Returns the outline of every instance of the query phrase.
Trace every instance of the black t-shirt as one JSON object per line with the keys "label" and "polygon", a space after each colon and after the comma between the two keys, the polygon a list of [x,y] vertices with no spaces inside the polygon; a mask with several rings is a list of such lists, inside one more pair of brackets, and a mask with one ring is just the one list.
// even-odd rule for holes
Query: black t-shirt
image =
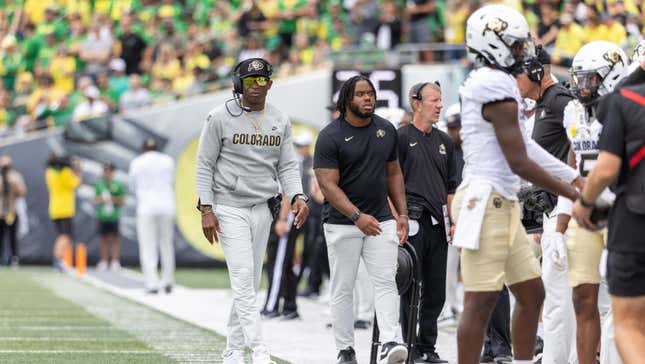
{"label": "black t-shirt", "polygon": [[543,148],[548,152],[563,162],[567,163],[570,146],[570,143],[563,125],[564,110],[567,104],[574,98],[570,91],[560,84],[554,84],[545,91],[541,99],[537,101],[534,126],[532,134],[532,138]]}
{"label": "black t-shirt", "polygon": [[443,222],[443,211],[442,206],[447,204],[447,194],[454,194],[458,183],[457,169],[455,161],[454,144],[450,136],[437,128],[433,128],[429,134],[417,129],[412,123],[398,129],[398,139],[399,159],[405,180],[406,197],[409,204],[421,204],[438,221]]}
{"label": "black t-shirt", "polygon": [[[603,128],[599,140],[599,149],[620,157],[622,161],[616,185],[619,190],[627,181],[629,168],[628,164],[629,160],[626,150],[626,142],[627,126],[625,118],[630,117],[642,118],[643,113],[624,113],[624,103],[632,102],[622,97],[619,92],[614,92],[602,100],[608,110],[608,115],[603,124]],[[645,230],[645,215],[638,215],[628,210],[625,201],[625,194],[619,193],[610,213],[607,246],[608,250],[623,253],[645,253],[645,241],[643,237]]]}
{"label": "black t-shirt", "polygon": [[[552,27],[556,27],[558,29],[560,28],[560,24],[558,19],[553,22],[548,24],[546,24],[541,21],[538,24],[538,37],[542,37],[550,31]],[[548,46],[555,43],[555,39],[548,44],[544,44],[544,46]]]}
{"label": "black t-shirt", "polygon": [[132,33],[127,35],[125,34],[120,36],[119,39],[122,47],[121,58],[126,62],[126,74],[141,73],[139,67],[142,57],[142,52],[146,47],[146,43],[141,37]]}
{"label": "black t-shirt", "polygon": [[[338,169],[340,177],[338,182],[340,188],[354,205],[363,213],[371,215],[381,222],[394,218],[387,202],[388,192],[387,185],[386,164],[397,160],[397,133],[393,125],[387,120],[375,115],[370,124],[364,127],[355,127],[351,125],[342,117],[332,122],[321,131],[316,142],[314,158],[314,169]],[[323,208],[323,221],[332,224],[353,224],[349,218],[345,216],[325,201]]]}

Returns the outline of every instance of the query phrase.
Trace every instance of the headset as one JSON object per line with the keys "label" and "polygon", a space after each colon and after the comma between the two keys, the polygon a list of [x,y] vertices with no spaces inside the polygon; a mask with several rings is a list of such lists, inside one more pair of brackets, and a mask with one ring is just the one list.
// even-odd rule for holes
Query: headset
{"label": "headset", "polygon": [[251,58],[238,63],[233,70],[232,74],[233,88],[233,92],[237,94],[243,94],[243,86],[242,79],[240,75],[240,68],[243,63],[249,60],[254,61],[252,60],[257,60],[262,62],[266,70],[267,76],[271,76],[273,72],[273,68],[271,64],[265,60],[261,58]]}
{"label": "headset", "polygon": [[524,62],[524,68],[526,72],[529,79],[534,82],[540,84],[544,77],[545,72],[544,67],[540,61],[536,58],[530,58]]}
{"label": "headset", "polygon": [[[242,64],[246,61],[251,60],[251,61],[256,60],[262,62],[266,71],[267,76],[271,76],[273,72],[273,68],[271,64],[265,60],[261,58],[252,58],[239,62],[234,68],[232,72],[233,90],[233,98],[226,101],[225,106],[228,113],[232,116],[237,117],[241,116],[244,111],[249,112],[251,111],[250,108],[243,106],[239,96],[243,94],[243,82],[240,73],[240,68]],[[235,114],[228,108],[228,102],[234,101],[241,110],[239,113]]]}
{"label": "headset", "polygon": [[[421,93],[424,87],[431,83],[430,82],[422,82],[416,91],[412,96],[413,99],[418,100],[422,100],[422,96]],[[438,86],[441,87],[440,83],[438,81],[434,81],[433,83]]]}

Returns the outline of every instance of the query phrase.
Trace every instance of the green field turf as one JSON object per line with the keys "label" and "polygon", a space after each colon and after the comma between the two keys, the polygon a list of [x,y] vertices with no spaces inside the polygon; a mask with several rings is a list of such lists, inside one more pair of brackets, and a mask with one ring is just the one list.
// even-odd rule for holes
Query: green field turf
{"label": "green field turf", "polygon": [[152,309],[112,295],[68,275],[55,273],[49,268],[21,268],[16,271],[0,268],[0,363],[156,363],[183,363],[198,362],[221,363],[221,353],[225,345],[225,340],[222,336],[175,319]]}

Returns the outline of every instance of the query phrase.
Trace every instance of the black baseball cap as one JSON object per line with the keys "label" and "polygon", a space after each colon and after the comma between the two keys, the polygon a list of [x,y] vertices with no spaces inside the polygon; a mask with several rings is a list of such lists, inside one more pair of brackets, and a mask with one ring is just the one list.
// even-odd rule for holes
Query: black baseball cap
{"label": "black baseball cap", "polygon": [[239,63],[237,68],[239,75],[240,79],[251,76],[264,76],[270,78],[272,72],[272,68],[270,64],[265,60],[261,58],[252,58],[243,61]]}

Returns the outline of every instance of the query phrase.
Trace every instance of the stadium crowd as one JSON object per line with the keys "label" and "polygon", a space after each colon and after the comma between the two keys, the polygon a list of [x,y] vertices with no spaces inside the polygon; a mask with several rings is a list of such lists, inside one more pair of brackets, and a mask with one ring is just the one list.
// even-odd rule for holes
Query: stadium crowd
{"label": "stadium crowd", "polygon": [[[227,86],[231,68],[239,61],[253,57],[263,57],[276,66],[276,76],[306,71],[329,62],[329,53],[353,48],[391,50],[403,42],[419,44],[442,43],[459,45],[464,43],[465,20],[482,1],[450,0],[416,0],[405,3],[397,0],[225,0],[25,0],[21,1],[4,1],[0,17],[0,136],[65,125],[69,120],[81,120],[106,112],[123,112],[145,106],[162,104],[184,97]],[[553,54],[554,63],[569,66],[573,56],[582,45],[593,40],[608,40],[628,48],[642,38],[643,18],[640,0],[580,1],[509,1],[502,1],[526,14],[537,41]],[[434,55],[421,45],[423,61],[460,59],[466,54],[463,50],[450,51],[444,55]]]}

